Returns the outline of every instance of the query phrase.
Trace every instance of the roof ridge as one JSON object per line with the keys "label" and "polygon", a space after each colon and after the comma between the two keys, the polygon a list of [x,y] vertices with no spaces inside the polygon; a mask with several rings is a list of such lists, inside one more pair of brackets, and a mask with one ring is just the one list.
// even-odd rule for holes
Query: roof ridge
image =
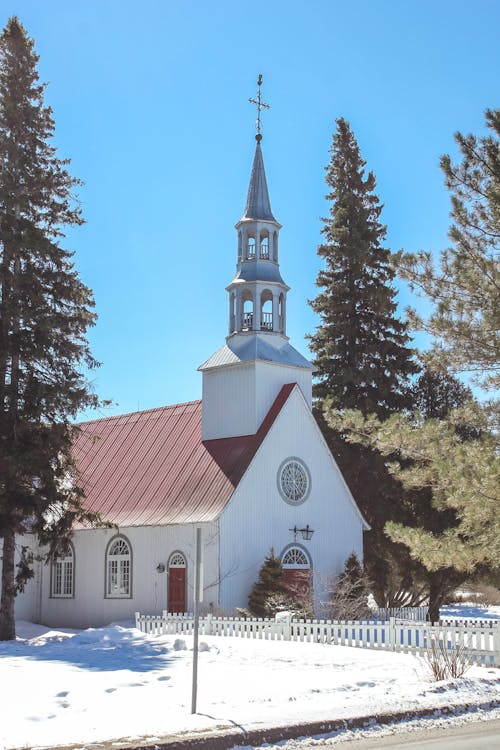
{"label": "roof ridge", "polygon": [[175,403],[143,410],[139,410],[120,414],[107,416],[75,423],[75,426],[79,427],[88,424],[92,424],[130,417],[137,415],[147,414],[159,411],[163,411],[180,407],[184,407],[192,405],[197,405],[201,404],[201,399],[197,399],[197,400]]}

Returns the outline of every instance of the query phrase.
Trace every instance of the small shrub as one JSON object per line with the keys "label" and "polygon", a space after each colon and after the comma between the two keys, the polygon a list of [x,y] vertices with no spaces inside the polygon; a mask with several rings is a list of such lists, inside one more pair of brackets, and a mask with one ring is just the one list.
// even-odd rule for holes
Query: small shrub
{"label": "small shrub", "polygon": [[328,603],[331,617],[340,620],[360,620],[370,618],[371,612],[368,601],[370,582],[356,554],[352,553],[345,562],[344,570],[335,580],[333,584],[330,601]]}
{"label": "small shrub", "polygon": [[314,617],[311,602],[296,599],[288,594],[279,594],[271,594],[266,600],[265,604],[270,616],[274,616],[279,612],[289,612],[293,618],[300,619],[311,619]]}
{"label": "small shrub", "polygon": [[457,646],[447,649],[442,642],[433,639],[428,646],[424,658],[435,680],[440,681],[450,679],[456,679],[462,677],[472,665],[472,661],[466,654],[464,646]]}

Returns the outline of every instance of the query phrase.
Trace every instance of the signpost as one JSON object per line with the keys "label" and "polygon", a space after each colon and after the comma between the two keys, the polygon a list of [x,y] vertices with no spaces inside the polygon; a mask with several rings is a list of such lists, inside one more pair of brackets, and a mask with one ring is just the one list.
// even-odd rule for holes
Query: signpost
{"label": "signpost", "polygon": [[196,528],[196,535],[195,570],[194,593],[194,624],[193,663],[192,686],[192,694],[191,713],[196,714],[197,696],[197,682],[198,660],[198,643],[199,621],[199,606],[201,599],[202,557],[201,536],[201,528]]}

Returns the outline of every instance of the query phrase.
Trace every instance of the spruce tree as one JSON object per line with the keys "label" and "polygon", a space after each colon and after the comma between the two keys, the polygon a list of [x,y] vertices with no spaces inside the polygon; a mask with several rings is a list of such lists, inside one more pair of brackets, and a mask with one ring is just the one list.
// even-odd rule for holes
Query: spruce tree
{"label": "spruce tree", "polygon": [[310,304],[322,321],[309,339],[318,378],[314,393],[320,400],[328,396],[336,407],[342,409],[359,409],[365,414],[373,413],[383,418],[406,407],[409,403],[406,389],[408,378],[419,370],[412,359],[406,324],[396,317],[395,289],[391,286],[394,276],[390,263],[390,251],[383,246],[387,228],[379,222],[382,207],[375,192],[376,181],[372,171],[365,176],[365,162],[361,157],[357,142],[347,122],[340,117],[333,139],[330,164],[326,168],[326,181],[330,189],[327,199],[331,201],[330,216],[323,220],[326,241],[318,247],[318,252],[327,266],[319,272],[316,283],[322,290]]}
{"label": "spruce tree", "polygon": [[17,18],[12,17],[0,36],[0,537],[3,542],[3,557],[0,610],[0,640],[15,638],[14,598],[32,572],[26,543],[19,547],[20,560],[16,571],[16,546],[24,534],[35,533],[40,543],[48,546],[49,554],[67,539],[74,522],[96,521],[95,516],[84,511],[81,506],[82,494],[70,452],[75,430],[71,423],[80,409],[96,406],[98,401],[80,370],[96,366],[86,339],[87,328],[95,322],[92,293],[80,280],[71,262],[72,253],[62,247],[64,227],[82,224],[83,220],[73,192],[78,183],[67,171],[68,160],[59,159],[51,142],[54,126],[51,109],[44,105],[44,88],[39,82],[34,44]]}
{"label": "spruce tree", "polygon": [[392,545],[383,531],[388,518],[404,519],[401,503],[402,486],[388,472],[385,459],[373,448],[345,443],[342,432],[331,428],[325,421],[322,408],[359,409],[364,414],[374,413],[383,418],[412,405],[407,380],[419,370],[412,357],[406,325],[396,317],[395,289],[391,286],[394,276],[390,263],[390,251],[384,247],[386,228],[380,222],[382,207],[375,192],[376,182],[372,171],[365,175],[366,162],[361,158],[359,147],[348,123],[342,118],[337,121],[326,178],[330,191],[326,198],[331,202],[329,217],[323,220],[325,241],[317,250],[327,266],[318,273],[317,284],[322,290],[311,304],[322,320],[310,340],[318,378],[313,391],[317,397],[315,412],[319,425],[360,508],[372,529],[365,536],[365,561],[377,601],[381,605],[397,603],[401,587],[394,588],[393,581],[404,579],[406,591],[411,588],[407,551],[401,546]]}
{"label": "spruce tree", "polygon": [[274,549],[271,548],[269,555],[266,557],[260,569],[258,578],[251,591],[248,600],[248,606],[250,613],[258,617],[268,617],[270,613],[267,601],[271,595],[288,593],[284,583],[283,570],[280,559],[274,555]]}

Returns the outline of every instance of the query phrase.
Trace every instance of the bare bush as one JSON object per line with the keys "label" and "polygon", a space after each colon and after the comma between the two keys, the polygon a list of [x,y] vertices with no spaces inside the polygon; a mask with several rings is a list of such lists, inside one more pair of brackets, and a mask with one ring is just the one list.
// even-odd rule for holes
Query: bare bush
{"label": "bare bush", "polygon": [[424,658],[435,680],[440,681],[450,679],[454,679],[462,677],[472,665],[472,660],[467,655],[464,646],[454,646],[448,649],[442,642],[433,638],[427,648]]}

